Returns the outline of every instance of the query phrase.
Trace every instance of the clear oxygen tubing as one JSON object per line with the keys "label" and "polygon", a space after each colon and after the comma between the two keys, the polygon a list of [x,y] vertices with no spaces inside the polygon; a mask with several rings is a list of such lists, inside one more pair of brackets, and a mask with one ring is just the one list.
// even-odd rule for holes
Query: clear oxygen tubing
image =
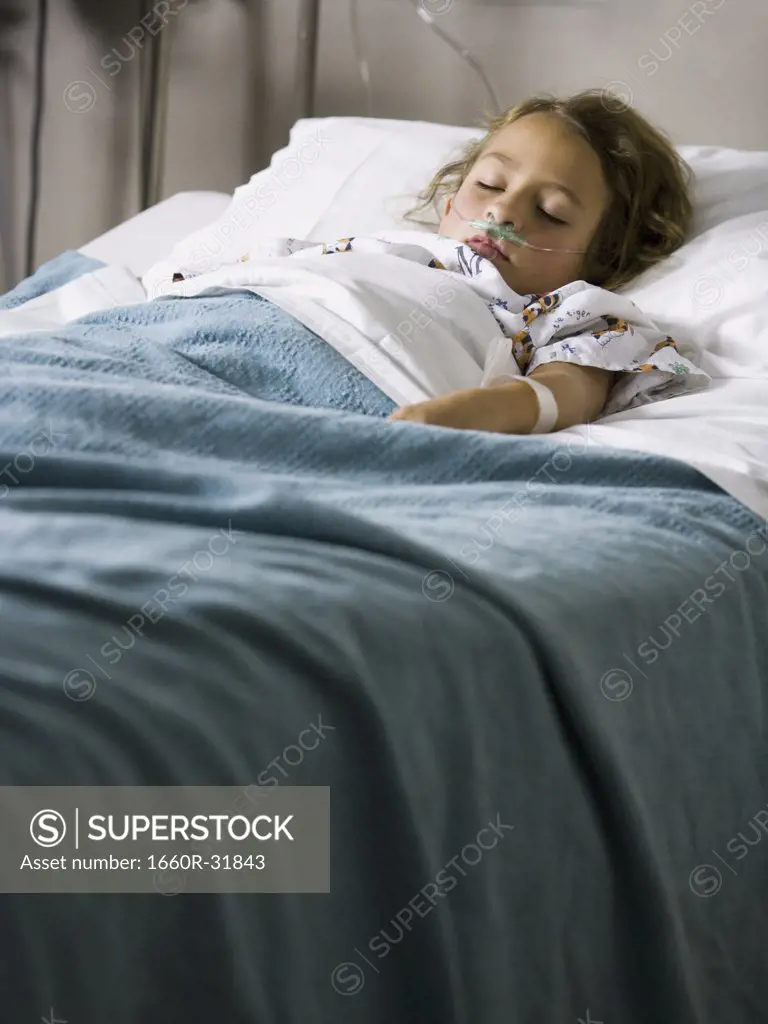
{"label": "clear oxygen tubing", "polygon": [[520,233],[516,231],[513,224],[504,223],[500,224],[492,216],[489,220],[475,219],[467,219],[459,210],[454,202],[451,210],[464,222],[493,238],[497,238],[519,246],[542,252],[550,252],[580,254],[585,254],[588,250],[565,248],[553,248],[538,246],[527,241]]}

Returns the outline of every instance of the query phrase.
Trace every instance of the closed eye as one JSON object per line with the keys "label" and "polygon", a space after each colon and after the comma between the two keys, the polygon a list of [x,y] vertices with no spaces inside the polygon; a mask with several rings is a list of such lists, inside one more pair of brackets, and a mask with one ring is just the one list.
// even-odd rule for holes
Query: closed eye
{"label": "closed eye", "polygon": [[537,208],[541,214],[552,223],[563,225],[568,223],[554,216],[541,207]]}
{"label": "closed eye", "polygon": [[[538,207],[538,212],[551,223],[562,225],[568,224],[567,222],[554,216],[543,208]],[[498,192],[503,192],[504,188],[499,186],[495,186],[483,181],[476,181],[475,185],[479,188],[485,191]]]}

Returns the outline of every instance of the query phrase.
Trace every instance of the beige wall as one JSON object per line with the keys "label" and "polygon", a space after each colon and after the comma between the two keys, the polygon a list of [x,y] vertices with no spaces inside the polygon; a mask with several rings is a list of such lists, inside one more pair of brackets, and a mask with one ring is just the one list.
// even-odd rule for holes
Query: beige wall
{"label": "beige wall", "polygon": [[[481,6],[471,0],[424,0],[434,10],[451,4],[438,23],[460,39],[482,60],[503,103],[511,103],[536,90],[563,93],[618,81],[639,109],[670,132],[675,141],[768,149],[768,3],[764,0],[607,0],[597,7]],[[296,114],[293,80],[298,0],[198,0],[173,18],[173,65],[165,194],[201,187],[229,191],[267,161],[269,153],[283,144]],[[113,79],[99,65],[115,45],[123,56],[130,52],[123,39],[135,23],[136,1],[105,0],[112,23],[108,39],[89,34],[74,13],[70,0],[52,0],[39,261],[80,245],[136,211],[139,144],[137,110],[140,59],[126,60]],[[483,113],[487,99],[474,73],[424,26],[406,0],[359,0],[361,32],[373,79],[373,115],[463,123],[474,123]],[[324,0],[317,114],[366,114],[366,103],[353,54],[348,0]],[[0,96],[0,115],[9,101],[16,232],[14,263],[19,277],[27,193],[34,23],[30,18],[13,36],[19,60],[8,77],[10,96]],[[92,110],[68,109],[64,92],[77,80],[94,86]],[[81,85],[66,94],[72,108],[86,106]],[[101,73],[105,86],[97,82],[89,68]]]}
{"label": "beige wall", "polygon": [[[434,9],[451,5],[437,23],[457,37],[482,60],[502,102],[509,105],[536,90],[567,93],[620,80],[632,89],[634,105],[683,143],[706,143],[768,149],[768,0],[642,0],[606,0],[602,4],[568,7],[518,0],[506,6],[484,6],[470,0],[422,0]],[[474,73],[420,22],[404,0],[360,0],[365,13],[362,23],[370,55],[376,116],[406,117],[466,124],[481,114],[486,95]],[[321,113],[360,113],[361,91],[351,57],[347,0],[326,2],[321,63]],[[661,58],[655,68],[651,49]]]}

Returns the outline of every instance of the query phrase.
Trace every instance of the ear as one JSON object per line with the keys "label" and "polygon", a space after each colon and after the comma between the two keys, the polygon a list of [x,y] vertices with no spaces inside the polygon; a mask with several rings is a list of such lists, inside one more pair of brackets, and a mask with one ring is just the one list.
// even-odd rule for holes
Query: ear
{"label": "ear", "polygon": [[449,197],[446,201],[443,215],[447,217],[450,213],[453,205],[453,197]]}

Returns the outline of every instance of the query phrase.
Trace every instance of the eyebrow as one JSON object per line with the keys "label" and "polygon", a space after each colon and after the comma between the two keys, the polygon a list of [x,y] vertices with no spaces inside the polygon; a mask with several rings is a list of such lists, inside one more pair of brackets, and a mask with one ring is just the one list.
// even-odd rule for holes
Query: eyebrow
{"label": "eyebrow", "polygon": [[[584,209],[584,203],[574,191],[558,182],[552,181],[548,181],[541,184],[557,188],[571,198],[574,203]],[[512,158],[500,152],[489,152],[482,155],[481,159],[485,157],[492,157],[500,160],[512,166],[516,166],[518,162]]]}

